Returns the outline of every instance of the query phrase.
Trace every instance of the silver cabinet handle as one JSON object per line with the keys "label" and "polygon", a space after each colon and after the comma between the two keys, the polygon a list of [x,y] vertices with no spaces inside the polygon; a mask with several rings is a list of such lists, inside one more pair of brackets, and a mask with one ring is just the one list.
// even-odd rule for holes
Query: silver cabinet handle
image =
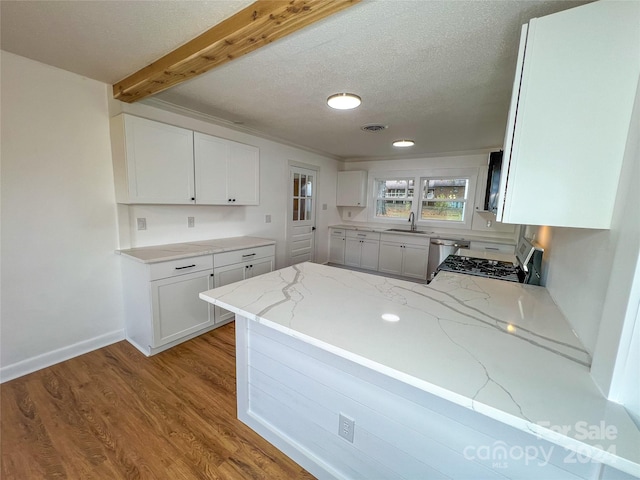
{"label": "silver cabinet handle", "polygon": [[242,255],[242,259],[243,258],[251,257],[256,255],[256,253],[251,253],[253,254],[248,254]]}
{"label": "silver cabinet handle", "polygon": [[186,269],[187,268],[191,268],[197,266],[194,264],[190,265],[181,267],[175,267],[176,270]]}

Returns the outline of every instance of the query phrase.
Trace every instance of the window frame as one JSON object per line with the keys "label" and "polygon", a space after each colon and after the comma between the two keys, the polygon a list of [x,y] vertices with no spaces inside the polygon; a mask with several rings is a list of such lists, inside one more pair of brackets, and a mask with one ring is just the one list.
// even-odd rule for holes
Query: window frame
{"label": "window frame", "polygon": [[[455,229],[462,229],[471,230],[472,220],[476,202],[478,180],[481,170],[479,167],[441,168],[414,170],[369,170],[368,188],[372,206],[368,208],[368,222],[389,225],[394,224],[403,227],[408,220],[410,212],[414,212],[416,225],[421,229],[430,228]],[[468,180],[463,221],[441,220],[424,220],[420,218],[421,209],[423,198],[423,181],[427,179],[449,179],[447,178]],[[386,218],[377,216],[377,203],[379,199],[376,185],[379,180],[413,180],[414,186],[413,196],[411,200],[411,206],[406,218],[398,217]]]}
{"label": "window frame", "polygon": [[[453,227],[451,226],[464,224],[467,216],[470,197],[470,188],[471,180],[468,175],[429,175],[420,178],[420,198],[417,206],[416,217],[416,224],[422,224],[435,225]],[[440,219],[426,220],[422,218],[423,203],[439,201],[436,199],[429,199],[425,197],[425,188],[424,183],[431,180],[462,180],[466,181],[465,192],[465,198],[461,199],[439,200],[446,202],[459,202],[464,204],[463,209],[462,220],[450,220]],[[473,198],[472,201],[472,209],[473,207]]]}
{"label": "window frame", "polygon": [[[403,218],[401,217],[380,217],[377,215],[378,209],[378,201],[386,199],[391,200],[407,202],[408,200],[410,203],[410,212],[413,210],[416,193],[416,178],[412,176],[400,175],[396,175],[392,176],[375,177],[372,184],[373,186],[373,210],[372,214],[376,221],[387,222],[397,222]],[[379,197],[378,190],[377,186],[379,181],[395,181],[397,182],[406,181],[407,185],[404,196],[398,196],[396,191],[392,196]],[[413,182],[413,197],[408,196],[410,182]]]}

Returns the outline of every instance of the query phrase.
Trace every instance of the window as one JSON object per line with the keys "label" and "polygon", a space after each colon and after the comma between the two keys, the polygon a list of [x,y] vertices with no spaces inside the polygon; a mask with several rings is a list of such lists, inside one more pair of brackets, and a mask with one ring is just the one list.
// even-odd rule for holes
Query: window
{"label": "window", "polygon": [[428,221],[465,222],[465,211],[468,197],[469,185],[469,178],[449,178],[425,178],[421,179],[422,189],[421,193],[420,220]]}
{"label": "window", "polygon": [[404,178],[394,178],[392,179],[376,179],[374,184],[376,193],[375,218],[383,219],[386,218],[401,218],[406,219],[411,211],[414,195],[414,179]]}

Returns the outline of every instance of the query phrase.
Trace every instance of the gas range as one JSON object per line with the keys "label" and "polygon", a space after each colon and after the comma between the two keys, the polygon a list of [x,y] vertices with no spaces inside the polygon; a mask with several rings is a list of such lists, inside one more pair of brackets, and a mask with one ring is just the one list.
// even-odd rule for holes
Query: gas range
{"label": "gas range", "polygon": [[438,266],[437,271],[446,271],[460,273],[513,282],[540,285],[540,277],[543,249],[534,245],[522,236],[516,250],[516,262],[474,257],[454,254],[450,255]]}
{"label": "gas range", "polygon": [[518,265],[511,262],[502,261],[460,256],[453,254],[447,257],[438,267],[438,271],[448,271],[498,279],[513,282],[524,283],[525,273]]}

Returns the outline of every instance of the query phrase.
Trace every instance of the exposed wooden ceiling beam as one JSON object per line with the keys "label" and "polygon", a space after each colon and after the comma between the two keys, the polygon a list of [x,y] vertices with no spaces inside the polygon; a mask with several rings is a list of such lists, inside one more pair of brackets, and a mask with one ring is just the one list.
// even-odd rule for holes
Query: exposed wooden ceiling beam
{"label": "exposed wooden ceiling beam", "polygon": [[155,94],[210,70],[231,60],[246,54],[359,2],[361,0],[259,0],[180,47],[112,86],[114,98],[128,103],[132,103]]}

